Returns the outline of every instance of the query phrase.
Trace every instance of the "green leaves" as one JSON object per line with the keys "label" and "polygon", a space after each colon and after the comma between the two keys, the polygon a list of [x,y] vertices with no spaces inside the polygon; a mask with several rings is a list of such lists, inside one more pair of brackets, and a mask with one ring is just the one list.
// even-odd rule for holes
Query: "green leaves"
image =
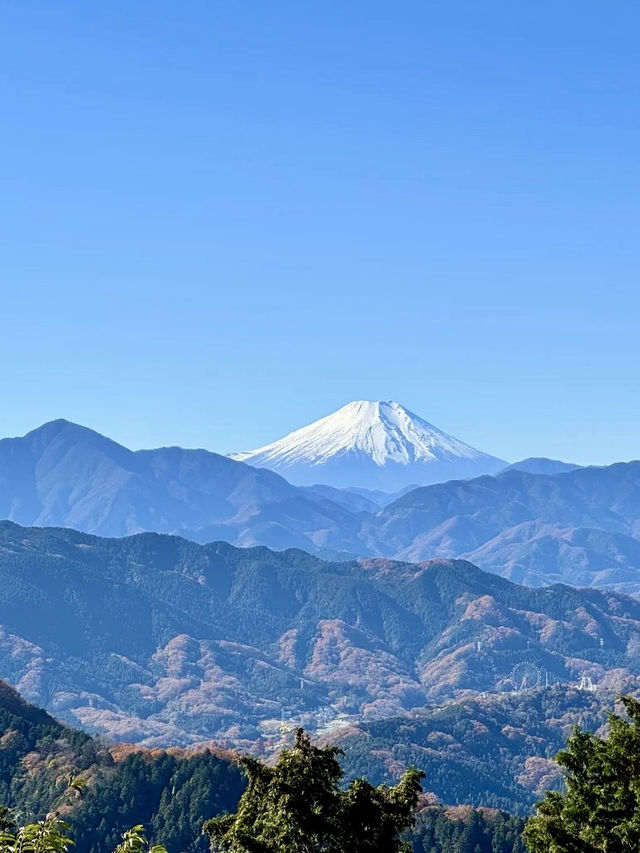
{"label": "green leaves", "polygon": [[[45,820],[25,825],[12,832],[6,829],[0,833],[0,853],[66,853],[73,842],[68,836],[69,825],[56,817],[49,815]],[[122,840],[113,853],[168,853],[162,845],[149,846],[142,825],[137,825],[122,834]]]}
{"label": "green leaves", "polygon": [[15,833],[5,832],[0,835],[0,853],[64,853],[73,842],[67,835],[69,828],[68,824],[55,817],[48,817],[47,819],[20,827]]}
{"label": "green leaves", "polygon": [[342,773],[337,757],[341,751],[334,747],[319,748],[312,745],[308,736],[299,728],[293,749],[283,751],[273,768],[251,758],[244,758],[240,762],[248,778],[248,786],[239,803],[236,813],[207,821],[203,829],[210,837],[212,853],[349,853],[399,853],[407,848],[398,835],[411,825],[421,789],[420,780],[424,774],[410,769],[396,787],[379,786],[375,788],[364,780],[356,780],[345,791],[339,788]]}
{"label": "green leaves", "polygon": [[629,719],[613,714],[609,714],[609,733],[605,739],[575,727],[564,750],[555,758],[566,774],[566,793],[549,792],[538,806],[536,815],[527,822],[524,836],[531,853],[636,853],[640,848],[640,702],[630,697],[621,697]]}
{"label": "green leaves", "polygon": [[166,848],[161,845],[156,845],[150,846],[147,841],[144,831],[143,825],[137,825],[123,833],[122,840],[119,845],[115,848],[114,853],[167,853]]}

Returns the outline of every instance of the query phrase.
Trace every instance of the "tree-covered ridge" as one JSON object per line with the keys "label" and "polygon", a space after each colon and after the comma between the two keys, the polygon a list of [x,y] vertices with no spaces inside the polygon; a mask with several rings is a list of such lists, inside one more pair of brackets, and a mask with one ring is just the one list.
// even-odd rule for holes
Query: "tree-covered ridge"
{"label": "tree-covered ridge", "polygon": [[[239,763],[236,756],[218,756],[205,749],[199,752],[176,750],[144,750],[131,746],[108,746],[100,740],[62,725],[41,710],[24,702],[16,692],[0,682],[0,775],[2,782],[0,803],[10,807],[8,812],[0,807],[0,832],[15,833],[15,825],[45,821],[48,814],[69,824],[61,834],[73,838],[77,853],[110,853],[122,846],[122,835],[137,825],[143,825],[151,842],[163,844],[170,853],[206,853],[208,841],[201,831],[204,821],[236,810],[246,783],[240,766],[264,767],[251,758]],[[420,800],[415,827],[407,837],[418,853],[521,853],[521,820],[494,810],[439,806]],[[147,853],[147,845],[130,845],[118,853]],[[354,791],[366,794],[372,787],[362,782]],[[78,792],[69,789],[79,778],[85,781]],[[15,853],[12,844],[7,841],[1,853]]]}
{"label": "tree-covered ridge", "polygon": [[[179,750],[143,750],[136,748],[111,747],[87,734],[62,725],[40,709],[28,704],[12,689],[0,682],[0,803],[10,809],[20,823],[42,821],[52,809],[71,823],[77,853],[107,853],[119,844],[123,831],[142,823],[154,839],[161,841],[172,853],[205,851],[207,846],[200,830],[205,819],[234,807],[246,783],[234,761],[207,750],[187,754]],[[81,797],[68,801],[63,799],[70,782],[76,775],[87,781]]]}
{"label": "tree-covered ridge", "polygon": [[552,687],[521,691],[503,696],[487,696],[464,699],[441,707],[425,709],[411,718],[396,718],[365,723],[339,734],[336,741],[345,752],[343,762],[348,778],[364,775],[374,783],[394,781],[408,765],[420,766],[426,773],[425,788],[443,801],[493,807],[523,815],[529,813],[534,804],[547,789],[561,787],[561,772],[553,757],[561,749],[575,722],[579,721],[587,730],[598,731],[606,722],[606,709],[614,703],[614,695],[602,696],[589,692]]}
{"label": "tree-covered ridge", "polygon": [[[523,853],[525,843],[531,853],[636,853],[640,840],[640,701],[623,695],[624,716],[609,712],[606,731],[599,736],[574,725],[566,746],[554,759],[564,769],[566,784],[562,790],[548,791],[523,829],[522,820],[487,808],[433,806],[421,797],[422,772],[409,768],[395,786],[373,785],[361,777],[340,787],[343,771],[336,759],[342,751],[334,746],[314,746],[304,732],[298,729],[292,748],[283,750],[272,767],[248,756],[235,760],[248,777],[232,804],[202,825],[214,853],[395,853]],[[154,756],[144,753],[139,773],[124,774],[119,787],[103,793],[100,823],[88,821],[83,838],[82,816],[87,820],[85,797],[102,785],[102,776],[94,774],[92,781],[72,774],[57,792],[58,779],[40,791],[49,807],[43,817],[22,821],[19,808],[0,805],[0,853],[67,853],[77,831],[81,849],[119,853],[175,853],[156,841],[148,840],[142,823],[116,833],[116,840],[107,846],[117,821],[130,812],[121,807],[131,800],[137,810],[152,808],[153,792],[162,773],[153,759],[169,755],[160,751]],[[36,753],[44,757],[53,740],[69,745],[68,730],[39,710],[23,702],[15,692],[0,684],[1,717],[13,749],[14,767],[6,757],[3,766],[4,784],[31,770],[29,759]],[[196,840],[192,805],[203,779],[198,779],[186,796],[175,803],[170,824],[164,819],[154,831],[175,845],[174,851],[202,849],[202,838]],[[217,779],[205,781],[206,808],[221,811]],[[176,797],[175,781],[167,795],[169,803]],[[187,780],[194,777],[193,766],[184,768]]]}
{"label": "tree-covered ridge", "polygon": [[415,853],[525,853],[525,847],[522,835],[524,820],[496,809],[476,808],[469,806],[446,807],[439,805],[428,805],[419,809],[410,837]]}
{"label": "tree-covered ridge", "polygon": [[73,776],[76,770],[88,771],[102,765],[109,766],[113,763],[106,750],[101,750],[89,735],[62,725],[41,709],[29,704],[7,684],[0,682],[0,803],[15,810],[20,815],[30,819],[40,819],[50,810],[67,788],[69,778]]}
{"label": "tree-covered ridge", "polygon": [[357,720],[387,717],[472,692],[512,691],[514,666],[525,661],[535,664],[539,680],[575,684],[586,674],[602,686],[632,691],[640,665],[640,601],[612,593],[558,586],[532,590],[485,573],[465,561],[437,560],[418,565],[381,560],[327,562],[300,551],[274,552],[264,548],[238,549],[221,542],[203,546],[175,537],[147,533],[123,539],[102,539],[68,530],[24,528],[5,522],[0,524],[0,675],[57,715],[92,730],[147,745],[186,744],[214,737],[250,750],[278,735],[282,715],[312,731],[353,714]]}

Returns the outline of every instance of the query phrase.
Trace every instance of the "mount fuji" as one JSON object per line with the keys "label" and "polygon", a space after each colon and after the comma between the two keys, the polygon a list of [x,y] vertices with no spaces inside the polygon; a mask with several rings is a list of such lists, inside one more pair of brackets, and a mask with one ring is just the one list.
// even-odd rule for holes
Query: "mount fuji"
{"label": "mount fuji", "polygon": [[422,485],[495,473],[505,467],[505,461],[482,452],[447,434],[396,402],[353,401],[331,414],[272,443],[254,450],[231,454],[232,459],[277,472],[296,485],[326,484],[338,488],[356,488],[396,492],[413,485]]}

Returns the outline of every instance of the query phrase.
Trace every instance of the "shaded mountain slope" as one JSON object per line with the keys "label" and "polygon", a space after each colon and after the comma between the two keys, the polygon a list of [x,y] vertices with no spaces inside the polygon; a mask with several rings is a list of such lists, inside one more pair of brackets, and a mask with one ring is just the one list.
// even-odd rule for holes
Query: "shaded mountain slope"
{"label": "shaded mountain slope", "polygon": [[282,713],[314,730],[350,714],[358,719],[404,713],[414,707],[451,698],[468,691],[513,690],[512,669],[523,661],[533,664],[535,678],[574,684],[584,675],[613,688],[634,687],[640,667],[640,602],[622,595],[560,586],[531,590],[482,571],[465,561],[435,560],[418,565],[377,559],[331,563],[297,550],[238,549],[222,542],[203,546],[175,537],[144,533],[123,539],[103,539],[67,530],[24,528],[5,522],[0,525],[0,675],[57,715],[114,737],[153,744],[188,743],[215,737],[229,744],[253,744],[277,737]]}
{"label": "shaded mountain slope", "polygon": [[359,531],[361,504],[347,497],[339,503],[311,489],[299,490],[271,471],[257,469],[204,450],[186,450],[176,447],[134,452],[85,427],[62,420],[50,422],[22,437],[0,440],[0,516],[24,524],[70,527],[98,534],[117,536],[145,530],[183,533],[196,540],[226,539],[240,545],[265,544],[275,548],[296,547],[351,553]]}
{"label": "shaded mountain slope", "polygon": [[583,468],[556,475],[531,474],[513,469],[497,476],[435,485],[411,491],[388,506],[376,516],[373,525],[365,519],[361,536],[366,540],[367,532],[371,532],[370,548],[378,548],[384,542],[388,553],[402,559],[419,560],[431,557],[462,557],[519,582],[538,585],[561,580],[568,583],[610,586],[637,592],[640,588],[640,563],[637,546],[640,536],[640,462],[630,462],[599,468]]}

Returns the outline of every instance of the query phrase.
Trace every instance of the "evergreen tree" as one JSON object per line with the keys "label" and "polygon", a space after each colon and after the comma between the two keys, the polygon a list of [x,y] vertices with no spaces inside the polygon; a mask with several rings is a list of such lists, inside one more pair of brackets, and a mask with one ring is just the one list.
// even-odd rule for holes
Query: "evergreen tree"
{"label": "evergreen tree", "polygon": [[10,809],[3,805],[0,805],[0,833],[12,832],[15,828],[15,821]]}
{"label": "evergreen tree", "polygon": [[337,760],[340,750],[334,747],[318,748],[312,745],[308,736],[299,728],[293,748],[283,751],[274,767],[269,767],[252,758],[244,757],[240,762],[248,778],[248,786],[234,814],[208,820],[204,828],[210,838],[213,853],[346,853],[394,853],[412,849],[398,837],[412,823],[421,790],[420,780],[424,775],[415,769],[408,770],[396,787],[373,787],[364,780],[357,780],[343,790],[338,786],[343,773]]}
{"label": "evergreen tree", "polygon": [[531,853],[637,853],[640,849],[640,702],[628,696],[621,699],[630,719],[625,719],[613,713],[609,715],[609,733],[605,739],[575,727],[565,748],[555,759],[565,769],[567,790],[563,793],[549,791],[537,808],[537,814],[527,822],[523,836]]}

